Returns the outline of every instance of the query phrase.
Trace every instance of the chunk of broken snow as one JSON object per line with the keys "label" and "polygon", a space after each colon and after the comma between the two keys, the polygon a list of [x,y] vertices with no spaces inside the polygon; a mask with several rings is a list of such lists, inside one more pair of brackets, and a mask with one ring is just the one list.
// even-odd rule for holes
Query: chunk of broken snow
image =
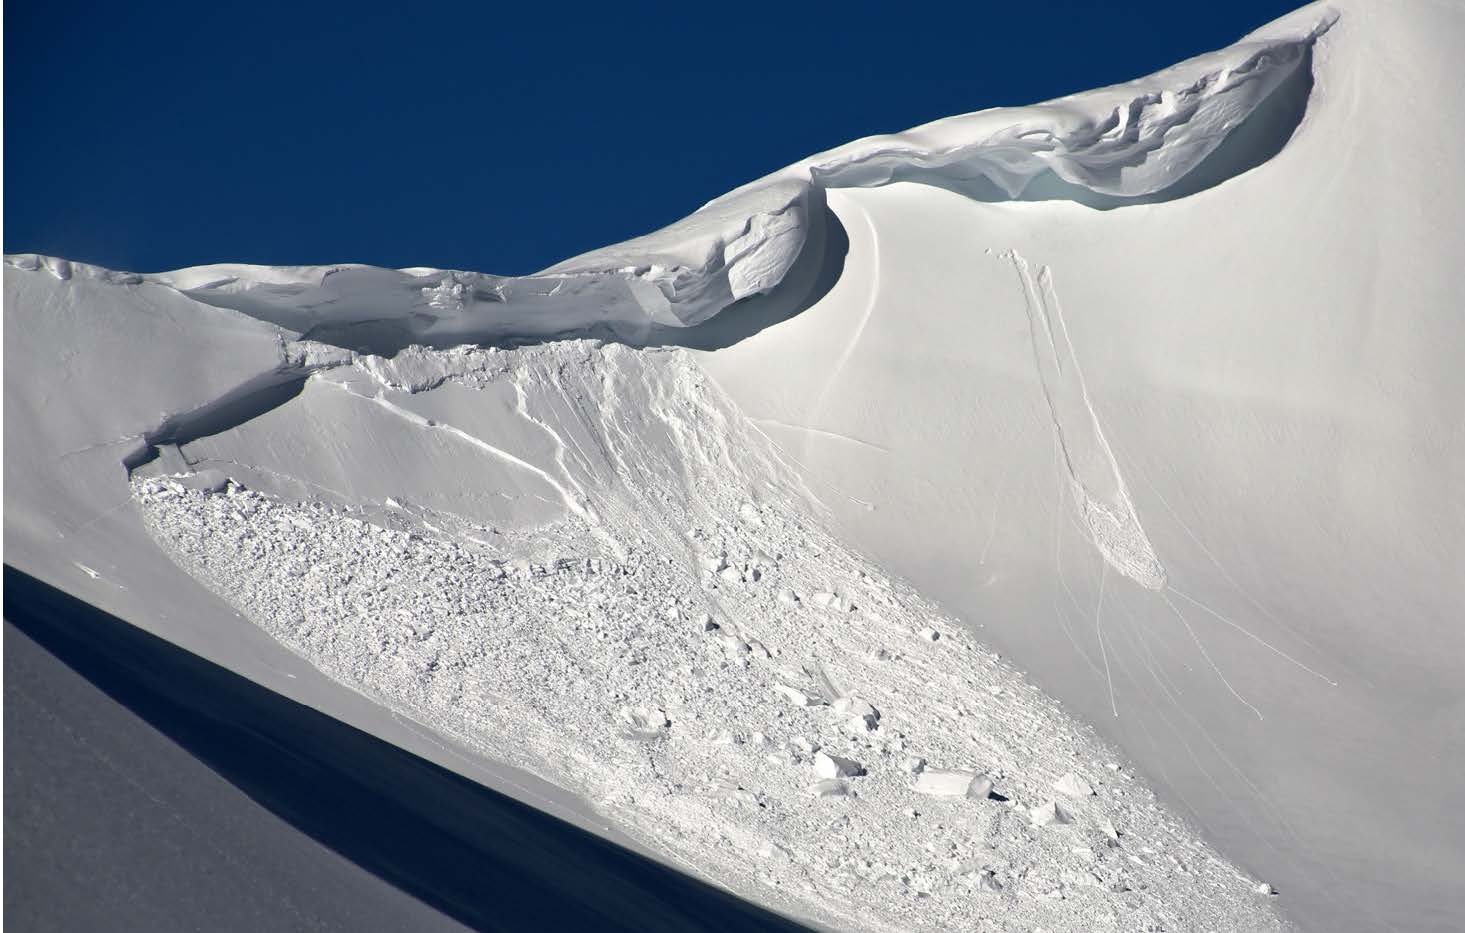
{"label": "chunk of broken snow", "polygon": [[638,707],[622,707],[620,712],[621,718],[628,728],[628,732],[636,737],[651,737],[659,734],[661,730],[669,726],[670,722],[662,708],[658,707],[636,706]]}
{"label": "chunk of broken snow", "polygon": [[718,781],[713,786],[712,793],[713,797],[741,805],[757,805],[757,795],[738,785],[725,781]]}
{"label": "chunk of broken snow", "polygon": [[1054,800],[1050,800],[1044,804],[1030,809],[1030,817],[1034,825],[1041,827],[1053,824],[1067,824],[1071,822],[1070,816]]}
{"label": "chunk of broken snow", "polygon": [[946,796],[950,797],[967,796],[982,798],[989,796],[992,788],[991,782],[984,776],[972,771],[926,768],[920,771],[912,788],[916,792],[934,796]]}
{"label": "chunk of broken snow", "polygon": [[773,689],[788,700],[793,706],[806,707],[817,704],[816,699],[795,688],[781,684],[776,684]]}
{"label": "chunk of broken snow", "polygon": [[1271,896],[1275,894],[1275,889],[1269,883],[1263,882],[1256,885],[1254,889],[1257,894],[1267,896]]}
{"label": "chunk of broken snow", "polygon": [[809,600],[817,607],[836,612],[845,613],[853,611],[853,604],[846,599],[832,592],[826,591],[814,593]]}
{"label": "chunk of broken snow", "polygon": [[726,651],[734,655],[748,654],[751,650],[749,645],[741,639],[730,633],[723,632],[712,636],[713,640],[721,644]]}
{"label": "chunk of broken snow", "polygon": [[830,755],[820,750],[814,756],[814,769],[821,778],[831,779],[857,776],[864,773],[862,766],[854,760]]}
{"label": "chunk of broken snow", "polygon": [[767,859],[774,859],[780,861],[787,861],[789,858],[789,853],[787,849],[770,840],[763,843],[756,852],[760,858]]}
{"label": "chunk of broken snow", "polygon": [[989,869],[982,869],[977,874],[975,880],[975,887],[979,892],[988,893],[1000,893],[1002,890],[1002,885],[996,878],[994,872]]}
{"label": "chunk of broken snow", "polygon": [[817,798],[848,796],[848,787],[842,780],[834,779],[824,779],[810,785],[807,789],[808,795]]}
{"label": "chunk of broken snow", "polygon": [[741,571],[734,567],[730,566],[725,566],[718,573],[719,578],[724,582],[729,583],[740,583],[744,582],[744,577]]}
{"label": "chunk of broken snow", "polygon": [[932,642],[938,641],[941,637],[938,631],[931,627],[927,627],[920,630],[917,634],[923,639]]}
{"label": "chunk of broken snow", "polygon": [[801,601],[800,596],[792,589],[785,588],[779,592],[777,597],[778,602],[786,606],[797,606]]}
{"label": "chunk of broken snow", "polygon": [[1090,785],[1073,772],[1069,772],[1053,783],[1052,787],[1057,791],[1070,797],[1079,798],[1093,795],[1094,791]]}
{"label": "chunk of broken snow", "polygon": [[918,774],[926,767],[926,759],[916,756],[908,756],[902,762],[901,766],[904,771],[911,774]]}
{"label": "chunk of broken snow", "polygon": [[855,696],[842,696],[835,699],[831,705],[832,710],[839,715],[850,717],[852,723],[860,725],[867,731],[874,728],[880,718],[880,713],[869,703]]}

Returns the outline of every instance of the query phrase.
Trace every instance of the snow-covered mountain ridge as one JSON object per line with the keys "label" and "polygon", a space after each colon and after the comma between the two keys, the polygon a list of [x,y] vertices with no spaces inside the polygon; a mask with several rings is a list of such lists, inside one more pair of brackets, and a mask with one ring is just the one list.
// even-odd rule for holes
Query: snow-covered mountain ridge
{"label": "snow-covered mountain ridge", "polygon": [[1465,824],[1449,805],[1465,754],[1465,632],[1465,444],[1458,416],[1459,279],[1465,111],[1447,84],[1465,36],[1457,5],[1311,5],[1229,47],[1130,83],[1033,106],[984,111],[832,149],[730,193],[667,229],[518,278],[428,269],[214,266],[156,274],[120,273],[33,255],[6,258],[6,560],[277,689],[489,783],[515,782],[548,807],[805,919],[868,928],[1265,929],[1278,905],[1307,929],[1450,929],[1465,918],[1448,880],[1465,865]]}
{"label": "snow-covered mountain ridge", "polygon": [[997,108],[941,120],[900,133],[864,138],[804,160],[725,195],[663,230],[563,261],[535,275],[516,277],[425,269],[402,270],[398,275],[362,266],[268,268],[223,264],[141,276],[35,257],[14,257],[21,268],[46,267],[59,275],[83,274],[119,284],[160,283],[305,333],[315,326],[401,319],[413,341],[428,343],[554,335],[605,326],[622,339],[644,340],[653,326],[686,327],[704,322],[741,299],[769,293],[781,284],[824,217],[822,190],[913,181],[951,188],[984,200],[1105,195],[1120,203],[1157,194],[1183,180],[1295,72],[1338,15],[1329,6],[1314,4],[1218,52],[1202,55],[1145,78],[1028,107]]}

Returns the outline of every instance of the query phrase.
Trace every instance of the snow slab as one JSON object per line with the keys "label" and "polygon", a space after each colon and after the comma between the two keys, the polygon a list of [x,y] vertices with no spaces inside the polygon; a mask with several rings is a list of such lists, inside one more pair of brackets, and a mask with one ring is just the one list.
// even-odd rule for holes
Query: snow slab
{"label": "snow slab", "polygon": [[[26,254],[5,260],[5,559],[19,568],[302,702],[796,917],[837,928],[1273,929],[1286,917],[1315,930],[1457,929],[1465,918],[1453,879],[1465,865],[1465,820],[1451,804],[1463,765],[1465,453],[1457,366],[1463,107],[1447,85],[1465,33],[1460,9],[1425,3],[1311,5],[1215,52],[1136,81],[1031,107],[983,111],[830,150],[729,194],[667,229],[517,278],[430,269],[214,266],[143,276]],[[986,774],[989,795],[931,796],[911,786],[940,773]],[[823,778],[822,760],[857,762],[865,774]],[[869,704],[878,718],[838,711],[848,696]]]}

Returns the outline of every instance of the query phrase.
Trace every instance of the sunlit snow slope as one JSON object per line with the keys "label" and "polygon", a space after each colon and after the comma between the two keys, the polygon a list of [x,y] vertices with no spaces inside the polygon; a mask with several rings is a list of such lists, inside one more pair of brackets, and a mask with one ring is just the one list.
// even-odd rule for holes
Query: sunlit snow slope
{"label": "sunlit snow slope", "polygon": [[1311,5],[1229,47],[1137,81],[1036,106],[983,111],[830,150],[729,194],[667,229],[518,278],[425,269],[208,267],[141,276],[33,256],[9,256],[5,273],[5,561],[289,695],[802,919],[867,928],[1266,929],[1285,916],[1313,930],[1452,930],[1465,925],[1465,819],[1456,806],[1465,760],[1465,453],[1459,365],[1465,113],[1452,84],[1465,43],[1465,8],[1423,3]]}
{"label": "sunlit snow slope", "polygon": [[1280,886],[1296,918],[1316,930],[1448,930],[1465,923],[1465,899],[1452,879],[1465,863],[1465,819],[1451,804],[1465,768],[1465,384],[1458,359],[1465,340],[1459,263],[1465,219],[1465,171],[1457,153],[1465,118],[1453,76],[1465,44],[1465,9],[1431,4],[1350,5],[1316,48],[1305,119],[1275,158],[1214,188],[1166,203],[1098,211],[1070,201],[987,204],[912,184],[830,195],[850,238],[844,278],[807,314],[706,360],[706,366],[755,421],[802,465],[854,544],[957,613],[1135,756],[1211,837]]}

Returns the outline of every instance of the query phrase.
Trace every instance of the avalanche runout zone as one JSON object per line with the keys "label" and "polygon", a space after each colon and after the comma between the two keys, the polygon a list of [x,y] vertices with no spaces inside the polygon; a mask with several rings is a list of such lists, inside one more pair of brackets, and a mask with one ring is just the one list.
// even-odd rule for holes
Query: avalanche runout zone
{"label": "avalanche runout zone", "polygon": [[[505,548],[484,548],[468,522],[404,531],[369,524],[325,502],[290,502],[234,485],[208,493],[171,477],[134,478],[133,488],[151,532],[177,562],[275,637],[333,678],[483,755],[525,768],[593,802],[604,815],[686,868],[756,901],[839,928],[1028,930],[1281,929],[1268,900],[1155,800],[1120,757],[952,621],[839,545],[774,449],[708,382],[687,353],[568,341],[495,353],[490,366],[472,349],[432,355],[445,381],[475,389],[510,380],[526,420],[558,424],[558,434],[591,439],[549,465],[596,510],[596,528],[574,511],[548,526],[500,536]],[[384,370],[380,359],[352,362],[365,379]],[[1070,798],[1061,788],[1080,786],[1094,793]]]}

